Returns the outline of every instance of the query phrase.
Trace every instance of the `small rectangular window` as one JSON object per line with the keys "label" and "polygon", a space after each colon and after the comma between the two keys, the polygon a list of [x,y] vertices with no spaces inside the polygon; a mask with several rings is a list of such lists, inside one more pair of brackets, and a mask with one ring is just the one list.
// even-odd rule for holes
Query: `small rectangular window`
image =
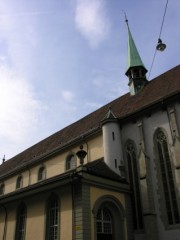
{"label": "small rectangular window", "polygon": [[113,142],[115,140],[115,136],[114,132],[112,132],[112,136]]}
{"label": "small rectangular window", "polygon": [[115,164],[115,168],[117,168],[117,159],[114,159]]}

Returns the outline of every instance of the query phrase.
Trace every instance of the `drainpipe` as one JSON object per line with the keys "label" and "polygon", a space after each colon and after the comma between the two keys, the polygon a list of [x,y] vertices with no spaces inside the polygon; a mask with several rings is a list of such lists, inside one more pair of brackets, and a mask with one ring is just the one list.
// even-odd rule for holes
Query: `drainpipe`
{"label": "drainpipe", "polygon": [[28,168],[28,187],[31,183],[31,171],[29,167]]}
{"label": "drainpipe", "polygon": [[75,215],[74,210],[75,212],[74,199],[75,201],[74,196],[74,181],[73,183],[74,179],[74,174],[73,172],[70,176],[71,180],[71,188],[72,202],[72,240],[75,240],[75,218],[74,220]]}
{"label": "drainpipe", "polygon": [[73,172],[70,174],[71,182],[71,186],[72,202],[72,240],[75,240],[76,238],[75,219],[75,182],[78,178],[79,177],[77,172]]}

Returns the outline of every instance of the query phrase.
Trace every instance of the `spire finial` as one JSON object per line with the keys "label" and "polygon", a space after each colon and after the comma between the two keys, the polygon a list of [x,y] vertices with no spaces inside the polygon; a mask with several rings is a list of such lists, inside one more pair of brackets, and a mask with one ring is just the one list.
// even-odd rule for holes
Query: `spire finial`
{"label": "spire finial", "polygon": [[4,164],[5,160],[5,156],[4,154],[2,161]]}
{"label": "spire finial", "polygon": [[127,16],[125,11],[123,10],[122,10],[124,14],[125,20],[126,23],[129,28]]}

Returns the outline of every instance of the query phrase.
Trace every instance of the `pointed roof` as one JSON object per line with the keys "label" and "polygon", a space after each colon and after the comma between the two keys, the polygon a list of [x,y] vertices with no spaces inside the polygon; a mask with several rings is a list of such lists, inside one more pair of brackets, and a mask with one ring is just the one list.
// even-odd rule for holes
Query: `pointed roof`
{"label": "pointed roof", "polygon": [[116,119],[116,117],[114,113],[113,114],[112,110],[110,106],[108,112],[106,115],[104,119]]}
{"label": "pointed roof", "polygon": [[130,68],[138,66],[141,66],[147,71],[142,61],[137,49],[134,41],[129,27],[128,21],[126,18],[126,21],[128,29],[128,63],[126,73],[127,73]]}
{"label": "pointed roof", "polygon": [[118,119],[112,111],[110,106],[108,110],[108,111],[105,116],[101,122],[101,126],[107,123],[112,122],[117,122],[118,120]]}

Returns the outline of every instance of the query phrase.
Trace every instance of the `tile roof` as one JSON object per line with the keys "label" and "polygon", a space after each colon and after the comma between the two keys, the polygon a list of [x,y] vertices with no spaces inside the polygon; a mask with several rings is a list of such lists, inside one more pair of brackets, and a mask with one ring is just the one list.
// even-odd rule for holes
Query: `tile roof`
{"label": "tile roof", "polygon": [[102,177],[118,181],[125,182],[127,181],[125,179],[120,177],[121,176],[117,174],[108,167],[104,161],[103,158],[101,159],[99,159],[88,163],[84,165],[86,167],[86,171],[91,174],[93,175]]}
{"label": "tile roof", "polygon": [[39,158],[45,156],[54,150],[62,148],[66,146],[71,142],[72,142],[86,134],[94,131],[100,127],[99,123],[103,120],[108,111],[110,105],[112,110],[116,117],[122,119],[145,109],[174,95],[180,93],[180,64],[172,69],[157,77],[148,83],[140,93],[136,95],[132,96],[128,93],[118,98],[86,116],[52,135],[45,139],[22,152],[4,163],[0,165],[0,178],[7,174],[12,172],[35,161]]}

